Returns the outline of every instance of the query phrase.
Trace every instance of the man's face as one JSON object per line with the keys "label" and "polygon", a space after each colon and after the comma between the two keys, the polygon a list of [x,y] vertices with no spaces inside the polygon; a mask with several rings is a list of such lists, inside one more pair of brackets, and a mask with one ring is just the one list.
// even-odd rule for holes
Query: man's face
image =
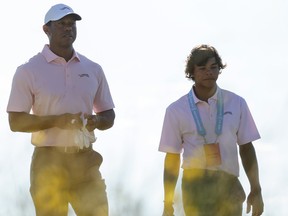
{"label": "man's face", "polygon": [[50,43],[50,46],[55,46],[61,48],[67,48],[71,47],[77,36],[76,21],[73,15],[68,15],[57,21],[51,21],[51,25],[46,28],[46,34],[48,35]]}
{"label": "man's face", "polygon": [[220,71],[215,57],[211,57],[213,58],[209,58],[206,64],[202,66],[195,66],[194,69],[194,80],[196,85],[199,85],[208,88],[214,87],[218,78],[219,72]]}

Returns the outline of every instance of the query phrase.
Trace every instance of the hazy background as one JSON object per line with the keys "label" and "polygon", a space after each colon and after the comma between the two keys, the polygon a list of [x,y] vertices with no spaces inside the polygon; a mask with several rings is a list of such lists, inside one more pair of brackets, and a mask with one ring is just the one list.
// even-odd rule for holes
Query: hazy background
{"label": "hazy background", "polygon": [[[111,216],[128,215],[158,216],[162,214],[163,194],[162,178],[164,154],[157,151],[165,109],[171,103],[190,90],[192,83],[185,78],[184,71],[186,57],[194,46],[204,42],[215,46],[228,66],[219,77],[218,83],[220,87],[233,91],[246,99],[262,136],[262,140],[254,142],[257,153],[264,199],[266,216],[287,216],[288,191],[287,156],[287,120],[288,90],[287,86],[288,28],[288,1],[284,0],[137,0],[95,0],[61,1],[67,4],[82,16],[82,21],[77,22],[78,30],[78,37],[74,45],[76,50],[102,65],[107,77],[115,103],[116,120],[113,128],[107,131],[97,133],[98,138],[95,147],[104,157],[104,162],[101,168],[102,173],[106,180]],[[40,51],[48,40],[42,29],[45,12],[53,5],[61,2],[52,0],[48,1],[19,0],[1,1],[1,26],[0,43],[1,67],[0,90],[1,94],[0,107],[0,141],[1,145],[0,156],[0,216],[34,216],[34,209],[29,193],[29,178],[30,160],[33,148],[30,142],[30,134],[10,132],[8,124],[6,109],[12,78],[17,66],[23,63]],[[247,192],[249,188],[246,176],[241,169],[241,180]],[[180,204],[176,201],[176,212],[181,216],[182,209]]]}

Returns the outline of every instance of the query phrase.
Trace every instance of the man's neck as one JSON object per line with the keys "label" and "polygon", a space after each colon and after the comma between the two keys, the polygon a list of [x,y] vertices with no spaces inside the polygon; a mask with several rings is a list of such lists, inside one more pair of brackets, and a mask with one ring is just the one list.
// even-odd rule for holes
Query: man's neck
{"label": "man's neck", "polygon": [[51,47],[50,45],[50,50],[55,54],[58,56],[59,56],[65,59],[67,63],[70,59],[71,59],[74,53],[74,50],[72,46],[68,48],[64,49],[63,48]]}
{"label": "man's neck", "polygon": [[194,91],[195,94],[197,98],[203,101],[209,102],[208,101],[208,99],[212,97],[215,93],[217,89],[217,86],[215,86],[212,88],[207,88],[199,86],[194,85],[193,87]]}

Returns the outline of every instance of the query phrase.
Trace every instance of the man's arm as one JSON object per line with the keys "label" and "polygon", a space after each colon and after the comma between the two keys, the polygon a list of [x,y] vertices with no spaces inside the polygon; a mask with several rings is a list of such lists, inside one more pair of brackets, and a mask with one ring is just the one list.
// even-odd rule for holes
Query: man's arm
{"label": "man's arm", "polygon": [[82,124],[82,121],[80,117],[82,113],[72,114],[67,113],[65,114],[59,115],[39,116],[31,114],[24,112],[9,112],[9,121],[10,129],[15,132],[34,132],[42,130],[51,128],[56,127],[64,129],[74,129],[81,128]]}
{"label": "man's arm", "polygon": [[105,130],[110,128],[113,126],[115,117],[115,113],[113,109],[111,109],[109,110],[97,113],[96,115],[92,115],[86,116],[84,117],[88,119],[86,127],[89,131],[92,131],[96,129],[96,128],[99,130]]}
{"label": "man's arm", "polygon": [[263,212],[264,206],[261,192],[261,188],[259,178],[259,172],[257,159],[254,147],[252,143],[251,142],[244,145],[240,145],[240,155],[244,169],[249,181],[250,185],[250,194],[248,195],[247,202],[247,213],[249,213],[251,209],[251,205],[252,207],[252,216],[260,216]]}
{"label": "man's arm", "polygon": [[163,215],[173,215],[174,211],[173,206],[174,194],[179,174],[180,164],[180,154],[177,154],[167,153],[165,158],[164,167],[164,210]]}

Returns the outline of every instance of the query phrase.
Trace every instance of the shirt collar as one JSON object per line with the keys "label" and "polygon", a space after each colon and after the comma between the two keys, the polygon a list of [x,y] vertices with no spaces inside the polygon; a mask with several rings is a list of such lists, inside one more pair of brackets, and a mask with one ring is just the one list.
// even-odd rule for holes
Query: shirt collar
{"label": "shirt collar", "polygon": [[[198,102],[202,102],[202,100],[198,99],[194,91],[194,89],[192,86],[192,92],[193,98],[195,102],[196,105]],[[208,99],[210,100],[211,99],[217,101],[217,97],[218,91],[222,90],[217,86],[216,92],[215,92],[213,96]]]}
{"label": "shirt collar", "polygon": [[[62,57],[58,56],[50,50],[49,46],[50,45],[46,44],[43,49],[41,53],[42,53],[42,54],[49,63],[58,59],[63,59]],[[77,52],[74,51],[76,50],[74,50],[72,58],[71,57],[70,61],[74,59],[80,61],[80,58]]]}

